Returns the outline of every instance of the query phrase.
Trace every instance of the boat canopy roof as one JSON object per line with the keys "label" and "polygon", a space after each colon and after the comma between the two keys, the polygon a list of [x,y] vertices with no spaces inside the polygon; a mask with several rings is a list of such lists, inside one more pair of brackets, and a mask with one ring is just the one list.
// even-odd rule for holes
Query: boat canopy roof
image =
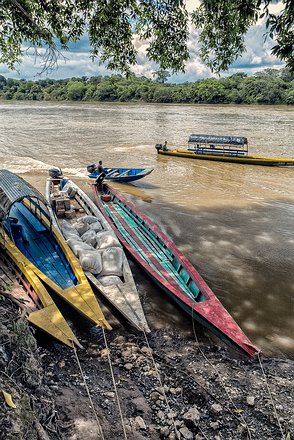
{"label": "boat canopy roof", "polygon": [[202,144],[200,143],[215,144],[222,144],[231,145],[242,146],[247,145],[247,139],[246,137],[236,136],[218,136],[214,135],[196,134],[191,134],[189,138],[189,143],[197,143]]}
{"label": "boat canopy roof", "polygon": [[40,192],[35,189],[23,179],[15,174],[7,170],[0,170],[0,221],[3,221],[9,212],[11,207],[15,202],[20,201],[25,198],[32,199],[32,198],[40,200],[47,207],[47,202],[44,196]]}

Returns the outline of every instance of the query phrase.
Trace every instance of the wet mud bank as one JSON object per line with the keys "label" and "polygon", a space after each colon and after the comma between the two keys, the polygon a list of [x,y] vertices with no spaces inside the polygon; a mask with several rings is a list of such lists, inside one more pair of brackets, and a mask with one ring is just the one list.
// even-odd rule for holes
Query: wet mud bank
{"label": "wet mud bank", "polygon": [[[144,336],[120,329],[106,334],[107,348],[102,330],[88,331],[81,329],[79,337],[84,349],[71,350],[49,340],[37,342],[33,331],[19,315],[17,308],[7,297],[1,296],[0,308],[0,438],[8,440],[47,440],[68,439],[72,440],[119,439],[139,440],[144,439],[271,439],[292,438],[294,425],[293,402],[293,361],[286,359],[262,358],[263,371],[258,360],[237,358],[224,347],[201,343],[172,331],[157,331],[150,334],[147,340]],[[15,408],[4,397],[3,391],[10,394]]]}

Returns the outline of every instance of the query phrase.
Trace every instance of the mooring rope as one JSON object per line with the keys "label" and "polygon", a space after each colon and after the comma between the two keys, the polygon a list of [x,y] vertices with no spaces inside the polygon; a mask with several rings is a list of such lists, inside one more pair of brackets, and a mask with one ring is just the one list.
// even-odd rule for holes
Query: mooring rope
{"label": "mooring rope", "polygon": [[267,379],[262,363],[259,351],[257,354],[257,355],[259,363],[263,376],[267,389],[269,395],[274,411],[275,417],[276,417],[279,428],[282,435],[282,439],[286,438],[283,431],[279,418],[277,412],[275,404],[273,399],[272,394],[269,387]]}
{"label": "mooring rope", "polygon": [[87,384],[79,359],[74,342],[72,340],[72,345],[76,359],[77,363],[79,367],[80,371],[84,384],[90,403],[91,406],[94,414],[98,430],[98,433],[101,439],[101,440],[105,440],[105,439],[101,425],[96,411],[92,400],[88,385]]}
{"label": "mooring rope", "polygon": [[[216,373],[227,396],[237,413],[239,412],[237,407],[228,392],[220,374],[216,367],[213,364],[207,357],[201,347],[196,333],[195,325],[195,321],[193,317],[193,305],[191,309],[192,313],[191,315],[192,319],[192,324],[194,336],[198,347],[198,349],[203,357],[213,369]],[[249,426],[241,413],[240,415],[240,420],[243,422],[246,427],[249,439],[250,440],[252,440],[252,438]]]}
{"label": "mooring rope", "polygon": [[173,415],[165,392],[164,388],[159,371],[156,364],[154,357],[152,353],[152,350],[149,343],[147,335],[144,329],[143,330],[143,331],[145,339],[149,352],[153,365],[155,371],[161,388],[162,389],[162,393],[164,397],[168,411],[171,416],[171,420],[174,428],[175,434],[178,440],[180,440],[180,436],[177,429]]}
{"label": "mooring rope", "polygon": [[102,327],[103,336],[105,345],[107,352],[107,356],[108,360],[114,388],[117,402],[118,407],[122,425],[124,437],[127,440],[127,435],[125,426],[122,412],[116,384],[114,375],[113,368],[110,356],[110,351],[108,347],[107,341],[104,328]]}

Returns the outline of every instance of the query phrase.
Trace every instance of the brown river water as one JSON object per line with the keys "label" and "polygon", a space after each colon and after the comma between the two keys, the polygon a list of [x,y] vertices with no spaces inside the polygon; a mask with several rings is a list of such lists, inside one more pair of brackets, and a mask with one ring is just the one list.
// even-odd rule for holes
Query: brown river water
{"label": "brown river water", "polygon": [[[86,103],[78,104],[58,103],[0,102],[0,166],[20,174],[43,192],[48,169],[53,165],[61,167],[64,172],[89,191],[86,175],[86,166],[101,159],[105,166],[153,167],[154,171],[146,178],[132,185],[114,185],[122,192],[142,211],[150,217],[174,242],[195,267],[251,340],[266,353],[281,356],[294,356],[294,324],[293,311],[294,277],[294,169],[231,164],[157,156],[154,145],[165,141],[174,146],[185,146],[191,133],[246,136],[249,141],[250,154],[272,157],[294,157],[294,107],[264,106],[217,106],[145,104]],[[152,284],[138,268],[132,265],[149,324],[153,328],[173,327],[184,333],[191,333],[191,319],[175,307],[157,287]]]}

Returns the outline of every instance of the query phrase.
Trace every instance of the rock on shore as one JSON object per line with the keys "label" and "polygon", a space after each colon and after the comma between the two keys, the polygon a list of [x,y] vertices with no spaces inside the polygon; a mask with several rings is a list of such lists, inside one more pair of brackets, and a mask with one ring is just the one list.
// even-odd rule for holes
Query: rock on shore
{"label": "rock on shore", "polygon": [[[293,388],[293,361],[286,359],[262,359],[265,377],[257,360],[237,359],[225,348],[204,345],[199,347],[197,342],[169,331],[157,331],[148,336],[148,342],[143,336],[125,331],[107,332],[108,347],[104,347],[102,330],[80,333],[79,338],[85,349],[76,351],[83,373],[81,374],[74,351],[46,340],[38,347],[33,332],[24,321],[18,323],[15,307],[8,299],[2,299],[0,306],[0,438],[7,440],[89,440],[102,438],[98,430],[102,430],[105,439],[153,440],[164,439],[199,439],[242,439],[275,440],[293,436],[294,421]],[[16,408],[11,408],[5,401],[2,391],[10,393]],[[109,362],[110,356],[115,384],[114,388]],[[89,399],[88,391],[94,406],[94,412]],[[117,395],[120,403],[120,410],[117,401]]]}

